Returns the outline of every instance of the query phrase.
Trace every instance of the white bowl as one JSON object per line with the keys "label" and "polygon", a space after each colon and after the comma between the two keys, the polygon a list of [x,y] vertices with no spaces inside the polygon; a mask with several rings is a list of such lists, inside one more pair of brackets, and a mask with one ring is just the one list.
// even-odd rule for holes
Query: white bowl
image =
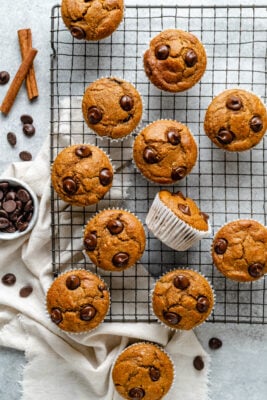
{"label": "white bowl", "polygon": [[19,238],[24,235],[31,231],[37,220],[39,206],[38,205],[38,200],[36,195],[29,185],[24,182],[24,181],[11,177],[1,177],[0,179],[0,183],[4,182],[8,182],[11,185],[15,187],[20,187],[26,189],[29,193],[33,202],[33,214],[28,226],[25,230],[21,232],[17,230],[16,232],[11,233],[5,232],[1,232],[0,230],[0,240],[11,240]]}

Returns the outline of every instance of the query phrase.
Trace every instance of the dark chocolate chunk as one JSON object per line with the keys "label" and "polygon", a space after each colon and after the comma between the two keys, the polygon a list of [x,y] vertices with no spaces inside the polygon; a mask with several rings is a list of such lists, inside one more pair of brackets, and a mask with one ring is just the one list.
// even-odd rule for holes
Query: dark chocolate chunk
{"label": "dark chocolate chunk", "polygon": [[197,310],[201,313],[203,313],[207,311],[208,311],[210,304],[209,300],[205,296],[201,296],[197,299],[197,303],[196,306]]}
{"label": "dark chocolate chunk", "polygon": [[129,254],[124,252],[119,252],[115,254],[112,259],[112,262],[114,266],[119,268],[127,266],[129,259]]}
{"label": "dark chocolate chunk", "polygon": [[194,50],[190,49],[189,49],[186,54],[185,57],[185,62],[188,67],[192,67],[197,63],[198,59],[197,55]]}
{"label": "dark chocolate chunk", "polygon": [[144,149],[143,153],[143,157],[145,161],[149,164],[159,163],[159,156],[156,150],[148,146]]}
{"label": "dark chocolate chunk", "polygon": [[72,195],[76,193],[78,188],[75,181],[72,178],[68,177],[63,179],[63,189],[67,194]]}
{"label": "dark chocolate chunk", "polygon": [[8,72],[6,71],[1,71],[0,74],[0,85],[4,85],[4,84],[8,83],[8,82],[10,78],[10,76]]}
{"label": "dark chocolate chunk", "polygon": [[264,273],[264,265],[258,262],[252,263],[254,264],[249,265],[248,270],[249,274],[254,278],[260,278]]}
{"label": "dark chocolate chunk", "polygon": [[158,381],[161,375],[160,370],[158,368],[154,367],[150,367],[149,372],[150,377],[153,382]]}
{"label": "dark chocolate chunk", "polygon": [[84,321],[88,321],[92,320],[95,316],[96,314],[96,310],[94,306],[92,305],[85,305],[80,311],[80,319]]}
{"label": "dark chocolate chunk", "polygon": [[9,144],[13,147],[15,146],[17,142],[17,138],[15,133],[11,132],[8,132],[7,135],[7,140]]}
{"label": "dark chocolate chunk", "polygon": [[242,106],[242,102],[240,98],[238,96],[232,95],[230,96],[229,96],[226,102],[226,107],[231,110],[236,111],[240,110]]}
{"label": "dark chocolate chunk", "polygon": [[69,290],[73,290],[77,289],[80,285],[81,281],[80,283],[80,278],[76,275],[72,274],[74,275],[69,275],[66,280],[66,285]]}
{"label": "dark chocolate chunk", "polygon": [[175,128],[168,130],[167,136],[168,142],[169,142],[173,145],[178,145],[181,141],[181,137],[179,131],[174,129]]}
{"label": "dark chocolate chunk", "polygon": [[85,38],[86,37],[86,33],[85,32],[82,28],[75,26],[73,27],[72,27],[70,31],[72,36],[75,38],[80,40]]}
{"label": "dark chocolate chunk", "polygon": [[131,398],[129,399],[138,400],[144,398],[145,394],[145,391],[140,387],[136,387],[131,389],[130,389],[128,393],[128,396]]}
{"label": "dark chocolate chunk", "polygon": [[228,129],[222,128],[218,133],[216,137],[216,138],[220,144],[224,145],[228,145],[229,144],[234,140],[235,136],[233,133],[234,132],[229,131]]}
{"label": "dark chocolate chunk", "polygon": [[219,238],[215,241],[214,245],[214,249],[215,253],[221,255],[225,253],[227,249],[228,243],[229,242],[225,239],[223,238]]}
{"label": "dark chocolate chunk", "polygon": [[157,59],[162,60],[166,60],[168,58],[170,51],[170,47],[167,45],[158,45],[155,49],[155,55]]}
{"label": "dark chocolate chunk", "polygon": [[60,309],[56,308],[54,308],[53,310],[52,308],[51,315],[51,319],[55,324],[59,324],[63,319],[63,317]]}
{"label": "dark chocolate chunk", "polygon": [[19,154],[20,159],[23,161],[28,161],[32,160],[32,154],[28,151],[21,151]]}
{"label": "dark chocolate chunk", "polygon": [[120,105],[122,109],[126,111],[130,111],[133,107],[134,103],[132,97],[128,96],[129,95],[125,95],[121,97],[120,101]]}
{"label": "dark chocolate chunk", "polygon": [[195,369],[200,371],[201,370],[203,369],[205,365],[204,366],[204,362],[201,356],[196,356],[193,361],[193,365]]}
{"label": "dark chocolate chunk", "polygon": [[12,273],[8,273],[4,275],[1,280],[3,284],[7,286],[11,286],[15,284],[16,280],[16,276]]}
{"label": "dark chocolate chunk", "polygon": [[90,123],[94,125],[100,122],[102,118],[102,114],[101,110],[97,107],[95,106],[93,106],[89,108],[87,112],[87,116]]}
{"label": "dark chocolate chunk", "polygon": [[112,182],[113,178],[113,173],[107,168],[105,168],[101,170],[99,176],[100,183],[104,186],[107,186]]}
{"label": "dark chocolate chunk", "polygon": [[260,132],[262,130],[263,126],[263,122],[260,116],[254,116],[250,121],[250,128],[256,133]]}
{"label": "dark chocolate chunk", "polygon": [[22,114],[24,115],[21,115],[20,119],[23,124],[31,124],[33,123],[33,119],[30,115],[26,114]]}
{"label": "dark chocolate chunk", "polygon": [[84,158],[88,157],[92,155],[92,152],[89,146],[83,145],[78,147],[75,150],[75,154],[79,157]]}
{"label": "dark chocolate chunk", "polygon": [[124,227],[123,223],[119,220],[117,219],[113,219],[108,222],[107,227],[110,233],[113,235],[121,233],[123,231]]}
{"label": "dark chocolate chunk", "polygon": [[163,316],[166,321],[172,325],[176,325],[177,324],[181,321],[182,317],[176,313],[172,312],[167,312],[167,311],[163,313]]}
{"label": "dark chocolate chunk", "polygon": [[25,286],[21,288],[19,293],[20,297],[24,297],[23,298],[27,297],[32,293],[33,289],[34,288],[30,285],[26,285],[28,286]]}
{"label": "dark chocolate chunk", "polygon": [[184,214],[189,215],[187,216],[191,216],[191,214],[190,207],[187,205],[179,203],[178,205],[178,209]]}
{"label": "dark chocolate chunk", "polygon": [[214,337],[210,339],[209,342],[209,346],[212,350],[216,350],[220,348],[221,346],[222,348],[222,341],[218,338]]}
{"label": "dark chocolate chunk", "polygon": [[35,127],[31,124],[24,124],[23,127],[23,131],[26,136],[31,137],[35,134]]}
{"label": "dark chocolate chunk", "polygon": [[186,175],[187,171],[186,167],[180,166],[181,167],[176,167],[172,169],[171,176],[172,180],[175,181],[183,179]]}
{"label": "dark chocolate chunk", "polygon": [[200,214],[203,218],[205,221],[206,222],[208,222],[209,219],[209,215],[208,214],[204,212],[200,212]]}
{"label": "dark chocolate chunk", "polygon": [[189,279],[186,276],[182,275],[176,275],[173,281],[174,286],[179,289],[184,290],[189,287],[190,283]]}
{"label": "dark chocolate chunk", "polygon": [[88,233],[84,240],[84,245],[87,251],[92,251],[96,248],[97,244],[97,237],[95,233]]}

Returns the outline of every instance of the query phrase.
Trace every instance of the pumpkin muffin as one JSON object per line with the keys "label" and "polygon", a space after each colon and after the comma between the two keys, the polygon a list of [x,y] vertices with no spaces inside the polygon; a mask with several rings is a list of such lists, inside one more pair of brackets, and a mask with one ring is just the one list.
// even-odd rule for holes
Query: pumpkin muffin
{"label": "pumpkin muffin", "polygon": [[121,396],[125,399],[130,399],[159,400],[163,398],[171,388],[174,378],[174,369],[172,361],[167,353],[158,346],[154,344],[145,342],[140,342],[126,348],[116,359],[112,372],[112,378],[116,389]]}
{"label": "pumpkin muffin", "polygon": [[209,317],[214,305],[214,296],[212,288],[206,278],[199,273],[192,270],[178,269],[169,272],[161,277],[156,283],[152,295],[152,305],[153,311],[159,321],[173,329],[189,330],[201,324]]}
{"label": "pumpkin muffin", "polygon": [[128,211],[120,209],[108,209],[102,211],[97,214],[89,221],[85,227],[83,236],[85,251],[93,263],[97,266],[105,270],[114,271],[122,271],[134,265],[141,257],[144,251],[146,243],[146,238],[143,226],[139,219],[133,214]]}
{"label": "pumpkin muffin", "polygon": [[111,189],[113,178],[113,167],[108,157],[103,150],[95,146],[87,144],[73,145],[62,150],[57,156],[52,167],[51,178],[53,187],[58,194],[60,198],[69,204],[82,207],[97,203]]}

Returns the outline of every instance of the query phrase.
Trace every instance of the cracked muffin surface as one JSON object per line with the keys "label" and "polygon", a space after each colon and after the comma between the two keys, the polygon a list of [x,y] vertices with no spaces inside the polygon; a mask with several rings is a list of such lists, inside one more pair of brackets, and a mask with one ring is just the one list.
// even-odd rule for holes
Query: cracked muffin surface
{"label": "cracked muffin surface", "polygon": [[161,277],[156,283],[152,295],[152,304],[153,310],[158,319],[164,324],[173,329],[189,330],[200,324],[206,320],[212,311],[214,304],[214,300],[213,291],[207,279],[197,272],[192,270],[178,269],[169,272]]}
{"label": "cracked muffin surface", "polygon": [[62,150],[57,156],[53,164],[51,174],[52,185],[60,198],[69,204],[82,207],[97,203],[111,189],[113,178],[113,167],[107,155],[99,148],[95,146],[86,144],[79,144],[70,146]]}
{"label": "cracked muffin surface", "polygon": [[142,174],[148,179],[156,183],[163,184],[171,184],[182,179],[190,173],[196,162],[198,153],[197,146],[193,136],[186,125],[174,120],[157,120],[147,126],[136,136],[133,147],[133,156],[135,164]]}
{"label": "cracked muffin surface", "polygon": [[104,319],[109,309],[110,301],[110,297],[105,282],[95,274],[85,270],[73,270],[65,273],[56,278],[48,290],[46,297],[46,304],[48,313],[52,321],[61,329],[69,332],[78,333],[88,331],[96,328]]}
{"label": "cracked muffin surface", "polygon": [[207,109],[204,122],[204,127],[206,134],[214,144],[223,149],[229,151],[236,152],[248,150],[260,142],[267,128],[267,115],[266,108],[258,96],[250,92],[240,89],[229,89],[224,91],[214,98]]}
{"label": "cracked muffin surface", "polygon": [[140,94],[132,84],[124,80],[114,77],[108,77],[99,79],[90,84],[85,91],[82,102],[82,110],[84,118],[88,126],[100,136],[104,136],[113,139],[120,139],[130,134],[138,125],[141,120],[143,107]]}
{"label": "cracked muffin surface", "polygon": [[66,26],[70,31],[73,37],[77,39],[84,39],[90,41],[95,41],[100,40],[112,34],[118,27],[123,18],[124,10],[124,0],[62,0],[61,7],[61,12],[62,18]]}
{"label": "cracked muffin surface", "polygon": [[174,378],[174,369],[172,361],[165,351],[156,345],[151,343],[145,343],[141,342],[130,346],[121,353],[116,360],[112,372],[112,378],[116,389],[121,396],[125,399],[130,399],[159,400],[163,398],[170,389]]}
{"label": "cracked muffin surface", "polygon": [[85,228],[83,237],[85,250],[92,262],[99,267],[105,270],[114,271],[121,271],[134,265],[141,257],[144,251],[146,242],[145,232],[142,224],[135,215],[125,210],[112,209],[108,209],[100,212],[88,222]]}
{"label": "cracked muffin surface", "polygon": [[255,220],[237,220],[228,223],[221,228],[216,234],[213,240],[212,247],[212,255],[213,261],[218,270],[228,278],[241,282],[247,282],[257,280],[267,273],[267,228]]}
{"label": "cracked muffin surface", "polygon": [[195,85],[200,80],[206,69],[207,59],[205,50],[202,44],[196,36],[188,32],[176,29],[167,29],[160,33],[151,40],[149,48],[145,53],[143,58],[145,71],[147,76],[152,83],[160,89],[171,92],[180,92],[188,89]]}

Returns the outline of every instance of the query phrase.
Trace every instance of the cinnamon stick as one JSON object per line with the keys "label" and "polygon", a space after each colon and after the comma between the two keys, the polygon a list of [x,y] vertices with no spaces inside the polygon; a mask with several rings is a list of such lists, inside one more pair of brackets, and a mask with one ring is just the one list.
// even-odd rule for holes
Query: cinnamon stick
{"label": "cinnamon stick", "polygon": [[21,64],[8,90],[0,108],[1,112],[5,114],[6,115],[8,114],[13,104],[22,84],[24,79],[25,79],[28,72],[37,53],[37,49],[30,49]]}
{"label": "cinnamon stick", "polygon": [[[20,29],[22,30],[18,30],[18,36],[22,58],[22,61],[26,56],[28,50],[32,48],[32,34],[31,29]],[[33,63],[30,68],[26,77],[26,87],[29,100],[32,100],[38,97],[38,89],[35,74]]]}

